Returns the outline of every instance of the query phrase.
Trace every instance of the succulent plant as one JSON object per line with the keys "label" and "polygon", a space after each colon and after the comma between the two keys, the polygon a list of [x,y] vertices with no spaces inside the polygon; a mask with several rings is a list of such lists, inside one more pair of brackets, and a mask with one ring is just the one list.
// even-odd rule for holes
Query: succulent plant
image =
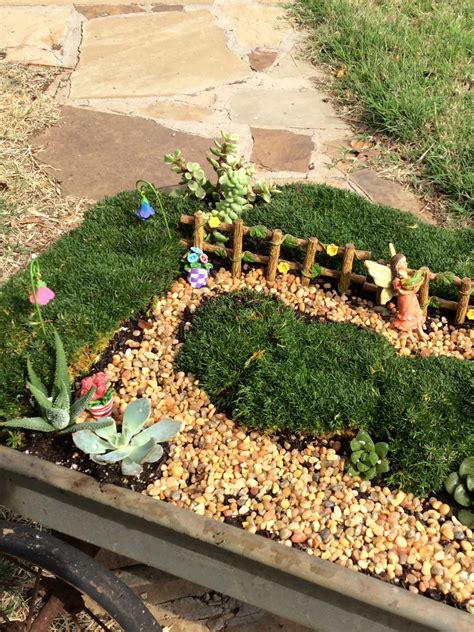
{"label": "succulent plant", "polygon": [[[71,382],[69,376],[66,358],[62,342],[56,330],[53,335],[55,339],[56,361],[55,374],[51,393],[48,397],[48,390],[34,370],[29,357],[27,361],[28,378],[27,386],[35,399],[41,412],[41,416],[15,419],[0,423],[0,428],[16,428],[44,432],[53,432],[60,434],[75,432],[79,426],[75,420],[84,411],[94,394],[94,386],[84,395],[71,404]],[[80,428],[93,427],[104,427],[110,425],[110,421],[93,422],[80,424]]]}
{"label": "succulent plant", "polygon": [[445,481],[445,487],[448,493],[453,496],[456,503],[462,507],[458,512],[458,519],[469,528],[474,529],[474,456],[463,459],[458,471],[451,472]]}
{"label": "succulent plant", "polygon": [[[210,150],[212,156],[207,158],[217,175],[217,182],[213,185],[206,177],[204,171],[198,162],[185,162],[179,150],[165,156],[165,162],[171,165],[172,170],[181,175],[181,183],[186,184],[188,191],[198,199],[206,202],[210,210],[204,214],[207,223],[212,216],[218,218],[220,223],[232,223],[242,215],[243,211],[251,209],[255,201],[259,198],[266,202],[270,202],[272,195],[281,192],[273,183],[260,180],[252,186],[251,178],[255,171],[255,167],[251,164],[245,164],[243,156],[238,157],[236,144],[238,137],[234,135],[221,133],[222,140],[214,143]],[[215,230],[211,233],[215,242],[221,244],[228,240],[220,231]]]}
{"label": "succulent plant", "polygon": [[104,465],[121,462],[122,474],[126,476],[139,476],[143,469],[141,464],[156,462],[163,456],[163,449],[160,443],[168,441],[176,435],[183,426],[182,422],[166,419],[148,427],[143,428],[150,416],[151,407],[149,399],[143,398],[132,402],[126,407],[121,428],[119,431],[114,421],[110,419],[111,424],[103,428],[79,430],[73,434],[73,441],[78,448],[89,455],[94,462]]}
{"label": "succulent plant", "polygon": [[374,443],[369,434],[364,431],[359,431],[356,437],[350,442],[351,452],[351,456],[347,463],[347,472],[352,476],[358,476],[370,480],[381,474],[389,472],[389,464],[386,456],[389,450],[388,444],[384,442]]}

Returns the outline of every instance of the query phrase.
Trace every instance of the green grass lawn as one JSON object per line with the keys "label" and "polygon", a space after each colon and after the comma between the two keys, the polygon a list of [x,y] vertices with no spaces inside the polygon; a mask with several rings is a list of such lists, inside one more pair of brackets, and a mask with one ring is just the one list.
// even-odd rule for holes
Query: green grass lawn
{"label": "green grass lawn", "polygon": [[358,329],[351,324],[309,323],[297,318],[291,309],[271,298],[248,292],[220,296],[205,302],[193,317],[191,330],[186,334],[185,343],[177,359],[178,369],[194,374],[217,407],[231,413],[233,417],[248,426],[261,429],[309,433],[315,435],[365,428],[375,437],[389,441],[392,467],[391,482],[418,493],[441,489],[445,478],[464,458],[474,453],[474,437],[471,426],[474,413],[472,390],[474,383],[474,364],[451,358],[404,358],[397,355],[393,347],[380,335]]}
{"label": "green grass lawn", "polygon": [[472,216],[474,180],[474,130],[471,62],[474,13],[472,0],[305,0],[297,0],[291,9],[298,22],[309,31],[308,54],[313,61],[330,63],[334,68],[347,67],[346,73],[335,80],[334,87],[342,101],[359,107],[370,127],[401,143],[401,157],[422,166],[423,176],[447,197],[452,209],[465,217]]}

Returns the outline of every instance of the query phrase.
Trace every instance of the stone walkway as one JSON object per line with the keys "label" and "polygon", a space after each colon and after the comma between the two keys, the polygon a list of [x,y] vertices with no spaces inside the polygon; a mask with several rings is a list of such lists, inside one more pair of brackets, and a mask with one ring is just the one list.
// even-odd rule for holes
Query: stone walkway
{"label": "stone walkway", "polygon": [[174,185],[178,179],[163,163],[163,154],[180,147],[188,159],[204,163],[206,150],[221,130],[239,134],[242,153],[259,167],[257,175],[281,182],[302,181],[324,183],[361,194],[371,200],[419,213],[429,221],[416,198],[400,185],[382,178],[361,162],[344,160],[355,133],[337,114],[317,85],[322,76],[318,70],[298,58],[302,36],[293,29],[283,9],[276,0],[156,0],[148,5],[137,0],[104,0],[96,6],[87,0],[0,0],[0,58],[5,61],[56,66],[63,70],[52,88],[63,107],[61,121],[34,141],[40,161],[50,166],[65,195],[95,199],[131,188],[140,177],[162,185]]}

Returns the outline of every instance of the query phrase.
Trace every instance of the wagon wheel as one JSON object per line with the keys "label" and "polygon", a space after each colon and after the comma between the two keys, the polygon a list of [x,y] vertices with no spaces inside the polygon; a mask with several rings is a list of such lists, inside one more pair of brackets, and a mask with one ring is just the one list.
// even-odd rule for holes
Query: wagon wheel
{"label": "wagon wheel", "polygon": [[[99,632],[106,629],[112,632],[159,632],[163,630],[146,608],[140,598],[112,573],[81,551],[49,534],[17,523],[0,521],[0,632],[46,632],[50,630],[60,630],[75,632]],[[21,595],[21,602],[12,602],[11,594]]]}

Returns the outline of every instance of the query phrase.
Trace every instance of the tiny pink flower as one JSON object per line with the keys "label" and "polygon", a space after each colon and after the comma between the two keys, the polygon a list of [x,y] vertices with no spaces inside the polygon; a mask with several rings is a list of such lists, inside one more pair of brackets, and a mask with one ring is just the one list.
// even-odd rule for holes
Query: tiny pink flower
{"label": "tiny pink flower", "polygon": [[95,389],[93,397],[95,401],[105,396],[109,388],[109,381],[107,375],[103,372],[99,372],[95,374],[82,379],[81,384],[81,394],[82,396],[88,393],[91,387],[94,385]]}
{"label": "tiny pink flower", "polygon": [[103,397],[106,393],[108,389],[108,388],[107,384],[101,383],[97,384],[96,387],[95,396],[94,394],[95,399],[99,399]]}
{"label": "tiny pink flower", "polygon": [[204,253],[202,254],[201,254],[199,258],[201,263],[205,264],[208,263],[208,256]]}
{"label": "tiny pink flower", "polygon": [[90,375],[89,377],[83,378],[81,381],[81,396],[83,396],[87,394],[94,385],[93,380],[93,379]]}
{"label": "tiny pink flower", "polygon": [[43,286],[45,287],[37,287],[36,292],[36,302],[35,297],[33,293],[29,294],[29,299],[30,303],[34,305],[36,303],[41,306],[45,306],[55,298],[55,294],[49,287]]}

